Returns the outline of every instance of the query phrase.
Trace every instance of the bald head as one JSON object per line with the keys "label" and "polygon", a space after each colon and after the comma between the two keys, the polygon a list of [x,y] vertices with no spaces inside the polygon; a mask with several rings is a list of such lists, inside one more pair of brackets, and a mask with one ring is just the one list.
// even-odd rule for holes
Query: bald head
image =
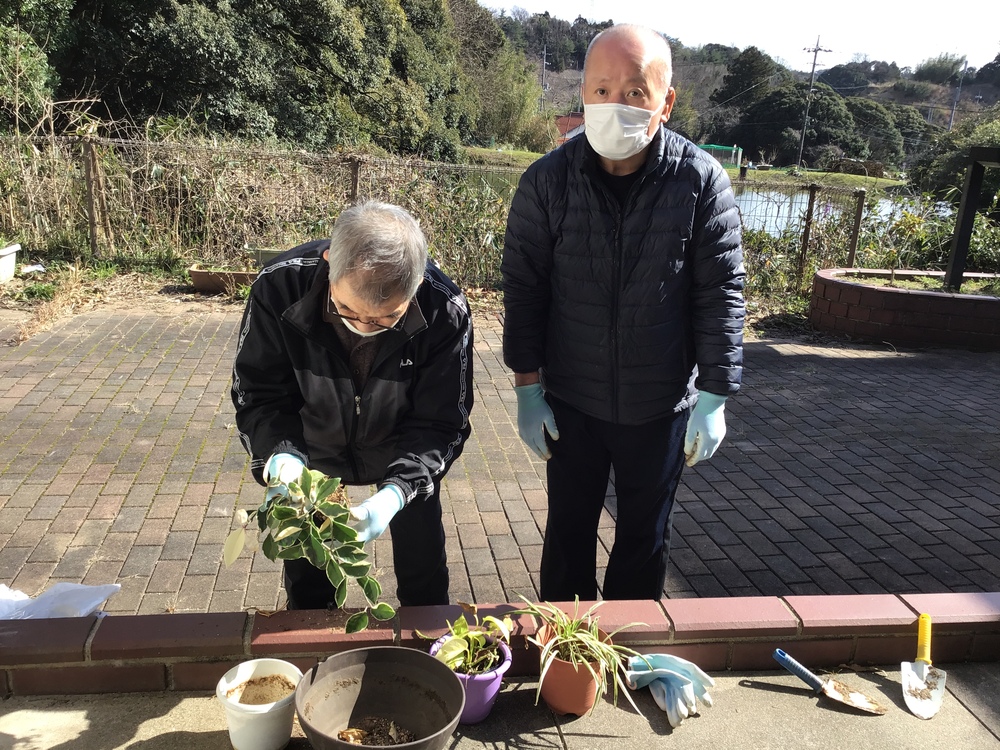
{"label": "bald head", "polygon": [[661,86],[664,91],[669,89],[672,76],[671,51],[666,39],[659,33],[647,27],[634,24],[617,24],[597,34],[589,45],[585,59],[584,70],[585,81],[594,48],[606,46],[614,52],[633,57],[647,76]]}

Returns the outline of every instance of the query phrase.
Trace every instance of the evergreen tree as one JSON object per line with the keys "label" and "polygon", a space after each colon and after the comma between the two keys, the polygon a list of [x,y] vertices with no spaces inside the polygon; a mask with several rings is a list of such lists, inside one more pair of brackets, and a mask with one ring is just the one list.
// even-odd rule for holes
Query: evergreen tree
{"label": "evergreen tree", "polygon": [[846,97],[845,103],[853,118],[858,135],[868,143],[869,158],[887,165],[896,165],[903,159],[903,137],[896,125],[893,117],[887,109],[876,101],[859,97]]}
{"label": "evergreen tree", "polygon": [[768,56],[752,45],[739,54],[729,65],[721,87],[711,95],[711,101],[717,104],[745,109],[762,100],[768,93],[770,80],[777,70],[777,64]]}

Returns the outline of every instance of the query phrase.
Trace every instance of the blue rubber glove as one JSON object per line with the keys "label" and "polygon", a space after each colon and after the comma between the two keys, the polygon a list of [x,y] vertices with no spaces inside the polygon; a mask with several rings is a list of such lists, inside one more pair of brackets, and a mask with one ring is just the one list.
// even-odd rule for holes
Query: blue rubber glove
{"label": "blue rubber glove", "polygon": [[264,468],[263,477],[268,483],[272,478],[276,478],[283,484],[298,481],[305,466],[301,459],[290,453],[276,453],[271,456]]}
{"label": "blue rubber glove", "polygon": [[518,405],[518,430],[521,438],[535,454],[544,460],[551,458],[551,452],[545,440],[545,432],[554,440],[559,440],[559,435],[552,410],[544,399],[544,392],[540,383],[514,387]]}
{"label": "blue rubber glove", "polygon": [[727,397],[699,390],[699,397],[690,415],[685,440],[684,449],[687,467],[693,466],[700,461],[711,457],[716,452],[726,433],[724,410]]}
{"label": "blue rubber glove", "polygon": [[377,539],[385,530],[394,516],[404,507],[405,503],[402,492],[395,484],[387,484],[374,495],[358,506],[351,508],[350,513],[353,518],[358,521],[355,527],[358,533],[358,540],[364,543]]}
{"label": "blue rubber glove", "polygon": [[707,706],[713,705],[707,689],[715,684],[712,678],[691,662],[668,654],[647,654],[629,657],[625,677],[630,688],[639,689],[647,685],[655,702],[665,712],[672,727],[676,728],[684,718],[698,713],[697,699]]}
{"label": "blue rubber glove", "polygon": [[291,482],[297,482],[300,478],[305,466],[301,459],[292,454],[284,453],[276,453],[271,456],[264,467],[263,478],[268,484],[265,495],[265,501],[270,501],[277,497],[287,494],[287,485]]}

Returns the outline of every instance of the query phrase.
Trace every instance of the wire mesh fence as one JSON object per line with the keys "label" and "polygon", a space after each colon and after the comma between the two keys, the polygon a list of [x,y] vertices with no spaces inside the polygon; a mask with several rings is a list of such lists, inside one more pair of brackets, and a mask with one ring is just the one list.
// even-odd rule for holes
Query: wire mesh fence
{"label": "wire mesh fence", "polygon": [[[274,149],[254,149],[231,143],[181,143],[57,137],[42,139],[0,138],[0,234],[18,238],[26,248],[84,248],[95,258],[181,257],[210,266],[253,269],[261,249],[286,249],[304,241],[327,235],[343,207],[369,197],[402,205],[419,218],[430,242],[432,254],[452,278],[465,287],[497,288],[507,211],[522,170],[514,168],[459,165],[398,159]],[[848,189],[777,185],[755,180],[733,184],[745,228],[783,237],[787,245],[801,245],[800,273],[804,270],[811,226],[824,217],[859,217],[865,202]]]}

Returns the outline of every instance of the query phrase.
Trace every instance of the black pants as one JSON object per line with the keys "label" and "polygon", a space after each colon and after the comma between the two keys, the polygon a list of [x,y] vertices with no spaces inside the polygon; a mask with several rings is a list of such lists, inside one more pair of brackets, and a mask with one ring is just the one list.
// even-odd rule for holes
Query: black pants
{"label": "black pants", "polygon": [[552,457],[547,463],[548,511],[540,574],[540,597],[545,601],[593,600],[597,598],[596,559],[598,526],[612,465],[614,469],[618,512],[615,535],[603,587],[603,599],[660,599],[666,577],[673,504],[684,464],[683,450],[688,410],[639,426],[617,425],[589,417],[555,398],[549,398],[560,436],[558,441],[549,440]]}
{"label": "black pants", "polygon": [[[434,493],[425,499],[417,498],[397,513],[390,524],[394,567],[397,583],[397,597],[400,605],[411,606],[449,604],[449,577],[447,567],[439,483],[435,483]],[[284,561],[284,585],[288,601],[288,609],[325,609],[333,603],[335,591],[323,571],[315,567],[305,558]]]}

